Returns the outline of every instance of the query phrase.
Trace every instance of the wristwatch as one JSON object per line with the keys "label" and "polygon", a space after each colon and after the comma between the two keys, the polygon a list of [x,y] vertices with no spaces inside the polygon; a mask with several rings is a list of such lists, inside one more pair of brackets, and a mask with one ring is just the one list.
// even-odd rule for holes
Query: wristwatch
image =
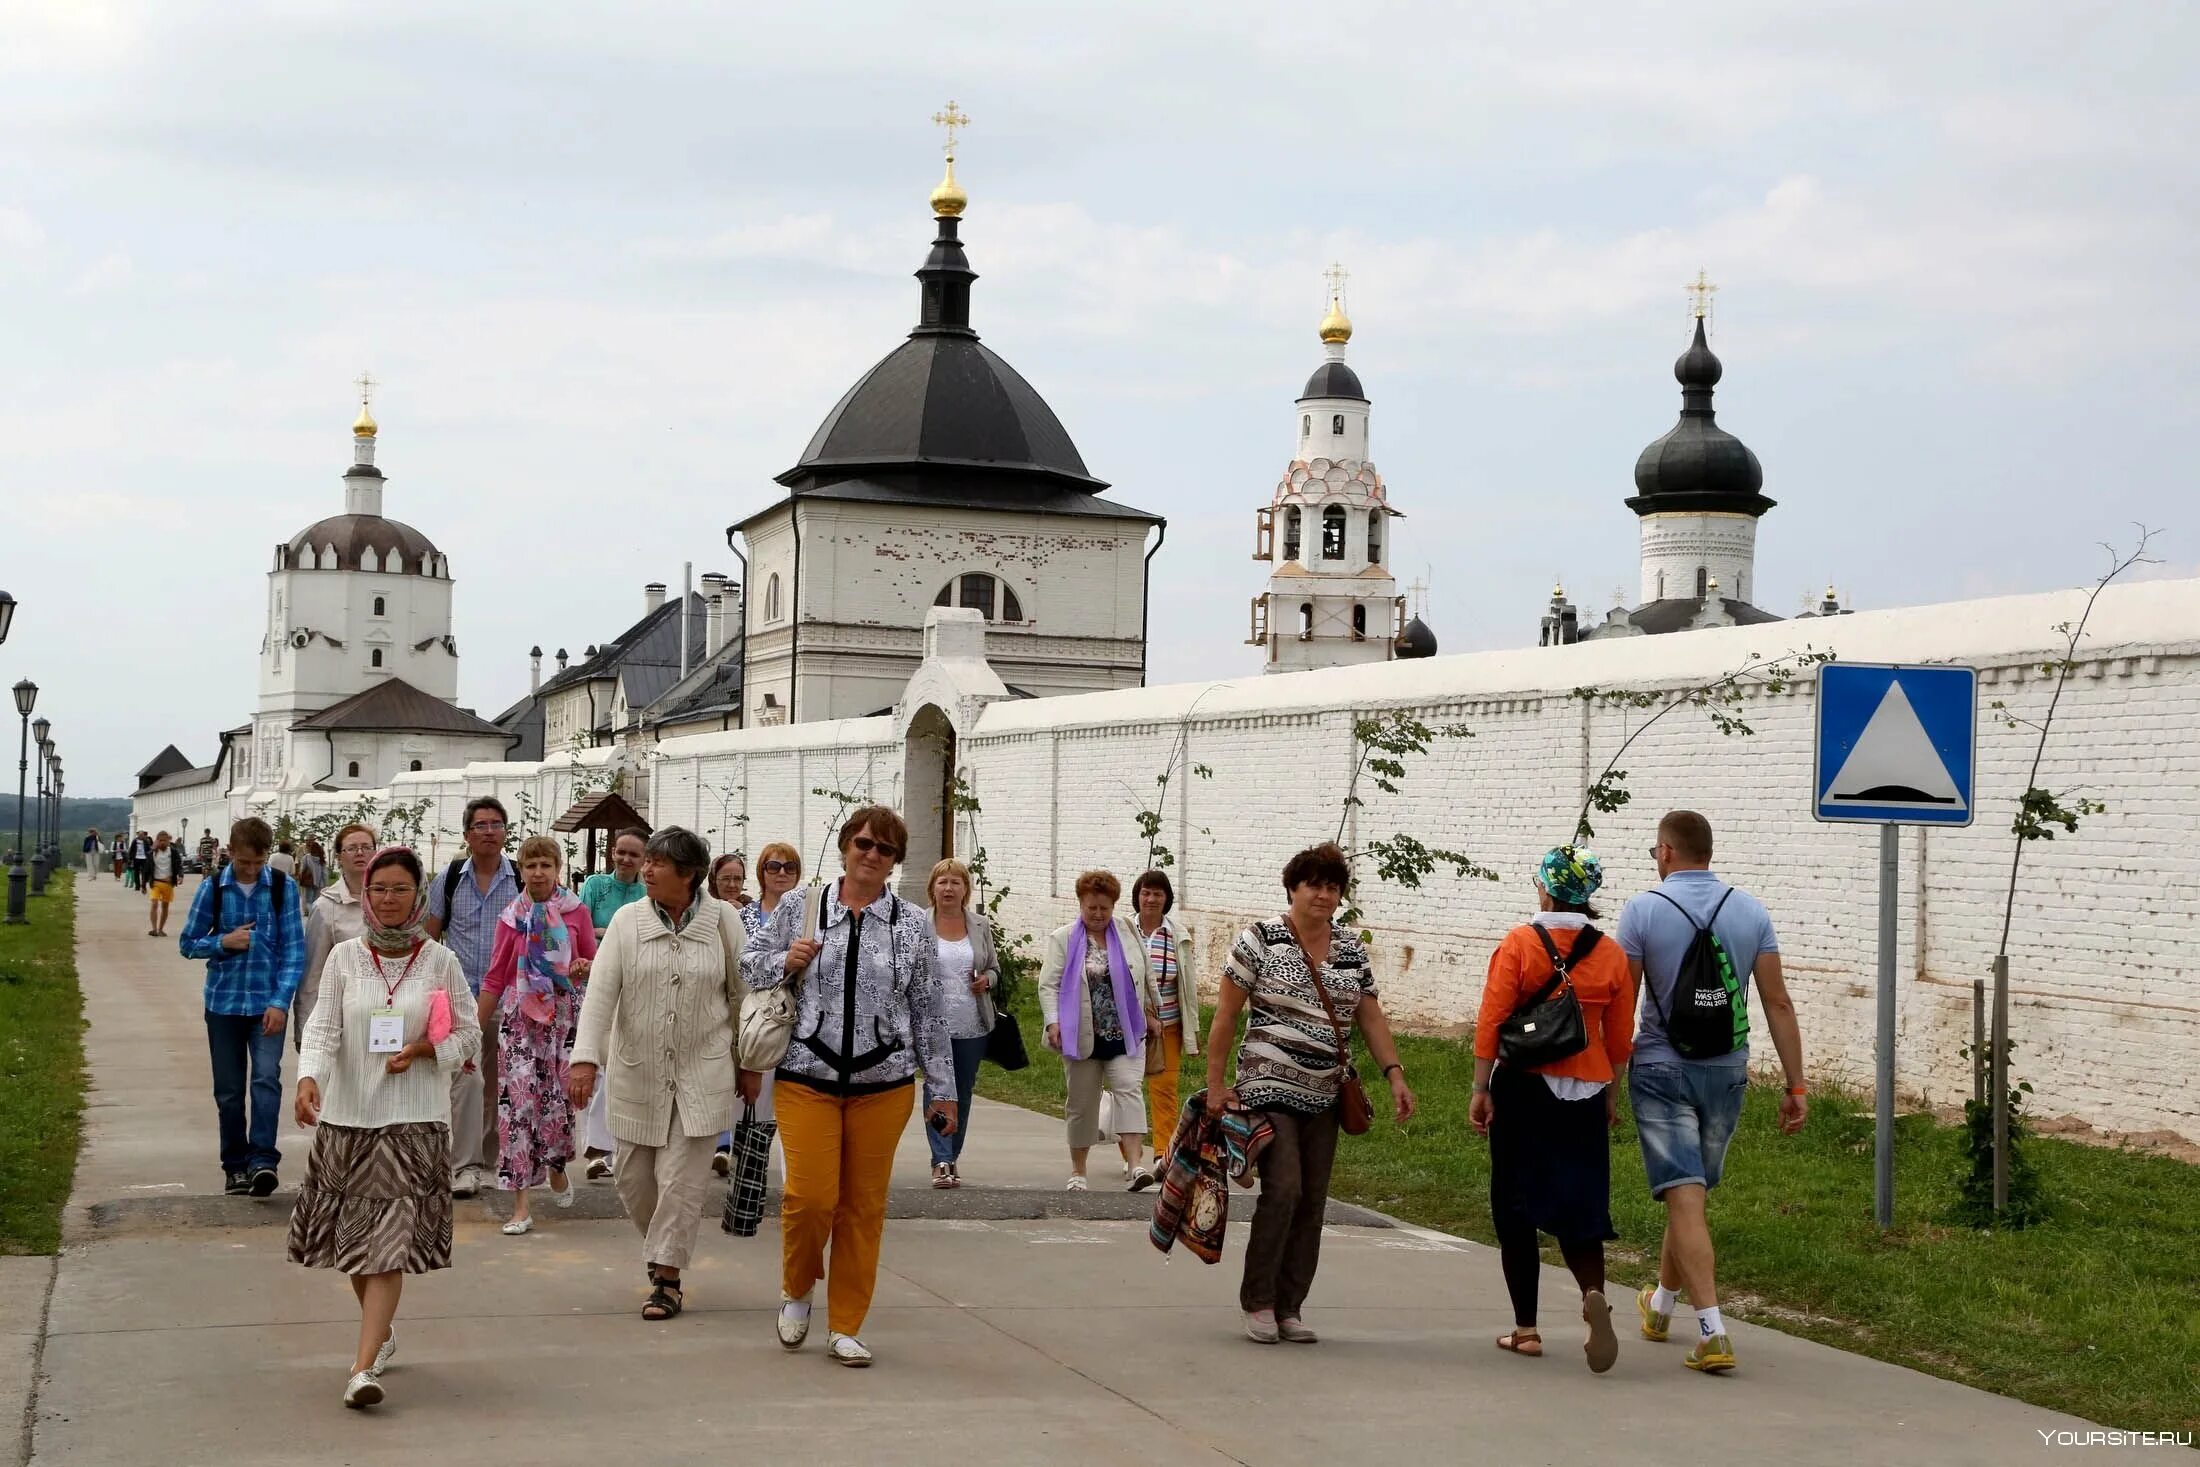
{"label": "wristwatch", "polygon": [[1396,1069],[1402,1076],[1403,1070],[1402,1063],[1394,1062],[1390,1064],[1382,1067],[1381,1074],[1386,1080],[1392,1071]]}

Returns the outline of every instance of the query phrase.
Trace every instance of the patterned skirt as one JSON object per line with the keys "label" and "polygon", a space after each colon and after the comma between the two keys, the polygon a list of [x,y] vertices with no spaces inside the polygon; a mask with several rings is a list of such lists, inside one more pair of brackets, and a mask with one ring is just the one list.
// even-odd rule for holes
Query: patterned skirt
{"label": "patterned skirt", "polygon": [[503,1013],[498,1032],[498,1187],[507,1191],[544,1186],[553,1171],[562,1171],[575,1154],[574,1115],[566,1095],[579,1008],[577,994],[562,993],[555,996],[551,1021],[543,1024],[517,1011]]}
{"label": "patterned skirt", "polygon": [[330,1267],[352,1275],[429,1272],[450,1267],[453,1232],[448,1125],[441,1122],[412,1122],[371,1129],[319,1124],[305,1175],[288,1227],[289,1259],[308,1267]]}

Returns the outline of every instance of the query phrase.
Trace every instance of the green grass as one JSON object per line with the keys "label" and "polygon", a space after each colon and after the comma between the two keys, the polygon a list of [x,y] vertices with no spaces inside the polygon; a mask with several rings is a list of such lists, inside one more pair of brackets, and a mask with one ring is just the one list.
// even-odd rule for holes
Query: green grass
{"label": "green grass", "polygon": [[[1946,1224],[1965,1165],[1960,1128],[1909,1115],[1897,1124],[1896,1227],[1884,1234],[1874,1225],[1871,1103],[1827,1092],[1813,1096],[1809,1125],[1795,1138],[1776,1134],[1777,1091],[1753,1087],[1711,1211],[1723,1305],[1737,1317],[2120,1428],[2200,1430],[2200,1168],[2165,1158],[2038,1137],[2028,1142],[2056,1211],[2050,1223],[2022,1232],[1988,1234]],[[1386,1121],[1387,1097],[1371,1086],[1379,1118],[1369,1135],[1344,1141],[1333,1181],[1333,1195],[1426,1226],[1489,1243],[1488,1149],[1465,1122],[1474,1060],[1461,1042],[1404,1036],[1400,1050],[1422,1112],[1404,1131]],[[1631,1287],[1650,1280],[1663,1214],[1649,1197],[1631,1118],[1624,1104],[1613,1150],[1613,1216],[1622,1238],[1611,1247],[1611,1277]],[[1062,1113],[1062,1062],[1042,1047],[1033,997],[1016,1006],[1034,1063],[1018,1075],[984,1067],[979,1093],[1049,1113]],[[1204,1084],[1204,1056],[1186,1062],[1183,1094]],[[1503,1290],[1493,1264],[1489,1287]]]}
{"label": "green grass", "polygon": [[69,1194],[78,1147],[84,1088],[81,1003],[75,964],[73,879],[65,870],[49,881],[47,895],[29,899],[27,925],[0,925],[0,1254],[52,1254],[59,1249],[61,1212]]}

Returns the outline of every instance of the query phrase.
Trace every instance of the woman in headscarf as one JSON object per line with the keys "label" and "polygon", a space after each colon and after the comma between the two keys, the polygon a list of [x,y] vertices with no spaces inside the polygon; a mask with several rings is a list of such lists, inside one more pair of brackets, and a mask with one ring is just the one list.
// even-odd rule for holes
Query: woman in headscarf
{"label": "woman in headscarf", "polygon": [[[1546,852],[1536,872],[1539,912],[1505,936],[1491,958],[1475,1030],[1476,1067],[1468,1119],[1491,1143],[1490,1200],[1516,1327],[1495,1341],[1500,1349],[1529,1357],[1543,1354],[1536,1316],[1540,1278],[1537,1232],[1552,1234],[1581,1291],[1588,1367],[1601,1374],[1616,1360],[1617,1341],[1606,1296],[1604,1242],[1617,1237],[1609,1210],[1609,1130],[1616,1121],[1617,1084],[1632,1051],[1633,989],[1628,958],[1590,923],[1599,915],[1589,901],[1603,881],[1600,860],[1589,850],[1564,845]],[[1500,1061],[1500,1029],[1517,1012],[1570,986],[1581,1012],[1587,1046],[1573,1054],[1530,1068]]]}
{"label": "woman in headscarf", "polygon": [[538,835],[523,841],[518,855],[523,888],[499,916],[479,1001],[479,1023],[485,1034],[495,1022],[498,1036],[499,1126],[498,1188],[514,1193],[512,1217],[501,1229],[507,1236],[522,1236],[533,1228],[527,1190],[548,1182],[555,1205],[570,1208],[574,1196],[565,1168],[575,1154],[573,1112],[567,1101],[570,1058],[584,984],[598,945],[587,905],[557,882],[563,856],[554,838]]}
{"label": "woman in headscarf", "polygon": [[289,1223],[288,1256],[306,1267],[334,1267],[349,1275],[361,1310],[361,1330],[343,1401],[354,1408],[378,1404],[385,1396],[380,1377],[395,1355],[394,1325],[404,1275],[449,1267],[453,1228],[449,1178],[449,1092],[452,1075],[479,1051],[480,1033],[464,973],[452,951],[425,938],[422,867],[412,851],[392,846],[371,857],[365,872],[365,934],[338,944],[327,957],[302,1052],[294,1112],[300,1126],[317,1127],[306,1175]]}
{"label": "woman in headscarf", "polygon": [[1147,1127],[1143,1092],[1145,1043],[1159,1044],[1159,996],[1153,984],[1148,944],[1133,922],[1113,914],[1122,890],[1115,875],[1099,870],[1082,873],[1074,883],[1081,916],[1051,934],[1039,984],[1046,1045],[1062,1055],[1066,1074],[1066,1128],[1072,1167],[1066,1190],[1088,1191],[1087,1162],[1090,1149],[1101,1139],[1098,1111],[1103,1089],[1109,1098],[1112,1130],[1125,1165],[1129,1189],[1137,1193],[1157,1181],[1142,1159]]}

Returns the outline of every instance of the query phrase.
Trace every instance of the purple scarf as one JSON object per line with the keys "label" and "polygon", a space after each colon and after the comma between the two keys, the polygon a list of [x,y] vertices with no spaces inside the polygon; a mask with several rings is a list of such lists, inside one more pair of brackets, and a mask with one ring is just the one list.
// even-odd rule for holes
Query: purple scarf
{"label": "purple scarf", "polygon": [[[1111,919],[1106,933],[1112,991],[1119,1019],[1124,1029],[1126,1054],[1141,1053],[1146,1035],[1144,1010],[1128,968],[1115,922]],[[1061,1053],[1066,1057],[1075,1057],[1079,1043],[1079,1027],[1086,1004],[1084,967],[1087,950],[1087,931],[1081,919],[1073,924],[1065,958],[1065,995],[1068,1000],[1060,1005]],[[1076,986],[1072,993],[1067,987],[1072,981]]]}

